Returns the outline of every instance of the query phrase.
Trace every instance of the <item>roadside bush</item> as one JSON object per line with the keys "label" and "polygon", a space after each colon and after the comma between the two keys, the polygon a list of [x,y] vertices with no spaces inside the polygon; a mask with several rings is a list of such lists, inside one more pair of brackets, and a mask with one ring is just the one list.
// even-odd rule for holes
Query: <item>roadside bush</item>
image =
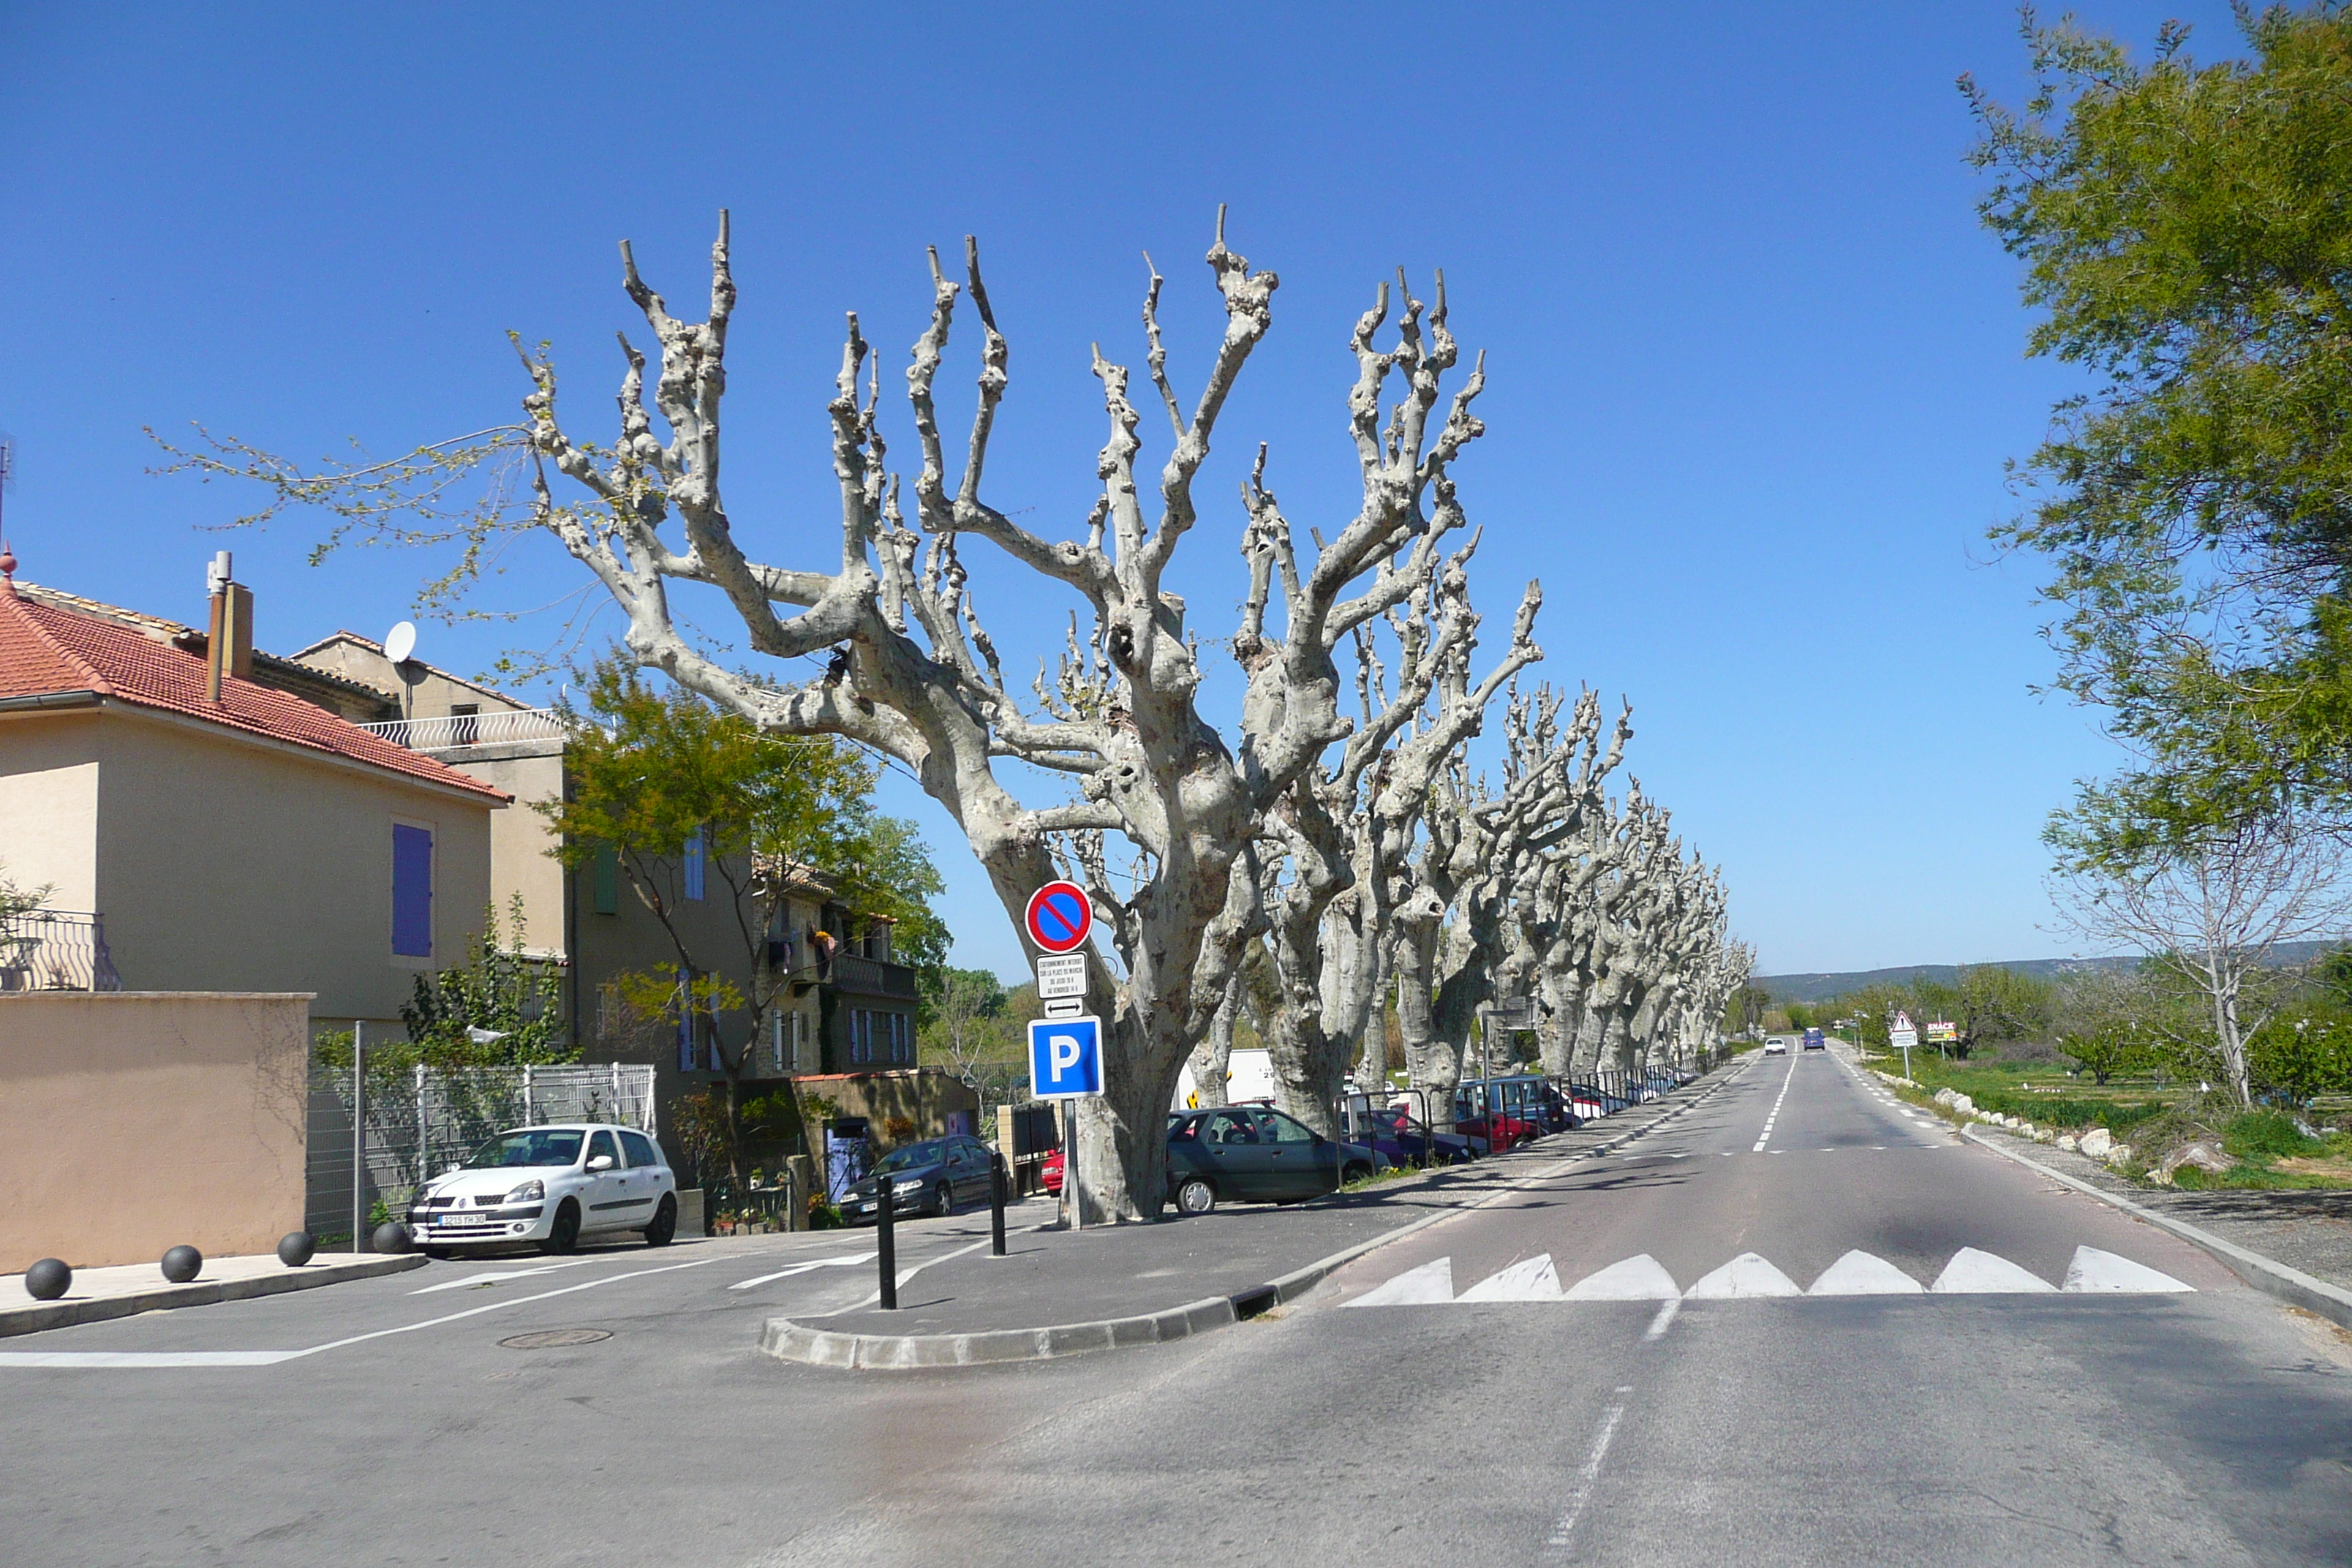
{"label": "roadside bush", "polygon": [[2315,1152],[2326,1147],[2321,1141],[2304,1136],[2289,1115],[2276,1110],[2260,1110],[2241,1114],[2231,1121],[2223,1130],[2222,1145],[2227,1152],[2242,1159],[2288,1156]]}

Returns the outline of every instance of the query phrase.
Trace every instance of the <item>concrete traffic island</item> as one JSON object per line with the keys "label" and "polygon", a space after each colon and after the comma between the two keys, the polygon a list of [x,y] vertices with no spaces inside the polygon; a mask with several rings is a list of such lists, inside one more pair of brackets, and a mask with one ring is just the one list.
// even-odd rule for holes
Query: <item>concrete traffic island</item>
{"label": "concrete traffic island", "polygon": [[26,1289],[23,1275],[0,1276],[0,1338],[128,1316],[156,1310],[203,1305],[310,1289],[416,1268],[427,1261],[422,1255],[320,1254],[299,1266],[289,1266],[276,1253],[202,1258],[200,1275],[189,1283],[172,1283],[160,1262],[75,1269],[66,1296],[53,1300],[38,1300]]}
{"label": "concrete traffic island", "polygon": [[1054,1226],[1013,1234],[1005,1258],[989,1257],[983,1244],[900,1274],[898,1310],[884,1311],[872,1302],[823,1317],[768,1319],[760,1342],[765,1353],[808,1364],[861,1370],[908,1370],[1024,1361],[1170,1342],[1247,1320],[1304,1295],[1333,1271],[1363,1255],[1456,1214],[1504,1198],[1584,1160],[1605,1154],[1701,1104],[1734,1079],[1748,1058],[1739,1058],[1683,1090],[1503,1155],[1289,1207],[1223,1205],[1209,1215],[1072,1232]]}

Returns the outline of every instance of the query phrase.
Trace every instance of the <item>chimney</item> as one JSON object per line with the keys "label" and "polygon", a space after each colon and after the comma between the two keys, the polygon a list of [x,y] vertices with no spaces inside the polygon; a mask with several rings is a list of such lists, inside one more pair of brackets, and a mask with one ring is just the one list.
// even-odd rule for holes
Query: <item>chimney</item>
{"label": "chimney", "polygon": [[218,551],[207,569],[209,608],[206,652],[207,668],[206,697],[215,703],[221,701],[224,676],[250,679],[252,666],[252,595],[249,589],[233,580],[231,552]]}

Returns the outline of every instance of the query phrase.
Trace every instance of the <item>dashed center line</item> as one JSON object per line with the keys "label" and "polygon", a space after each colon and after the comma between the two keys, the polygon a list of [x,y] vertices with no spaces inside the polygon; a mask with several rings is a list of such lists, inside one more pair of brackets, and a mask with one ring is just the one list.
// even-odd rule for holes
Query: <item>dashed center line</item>
{"label": "dashed center line", "polygon": [[1782,1087],[1769,1114],[1760,1135],[1750,1152],[1763,1152],[1770,1138],[1779,1112],[1791,1085],[1796,1064],[1792,1058]]}

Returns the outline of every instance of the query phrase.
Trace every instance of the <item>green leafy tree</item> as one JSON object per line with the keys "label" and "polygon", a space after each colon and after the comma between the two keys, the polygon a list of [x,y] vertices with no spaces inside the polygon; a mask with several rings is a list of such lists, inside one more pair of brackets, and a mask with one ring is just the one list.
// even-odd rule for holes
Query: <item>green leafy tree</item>
{"label": "green leafy tree", "polygon": [[1983,133],[1971,158],[1993,177],[1980,216],[2025,267],[2024,300],[2043,312],[2029,348],[2088,372],[2093,389],[2059,404],[2048,438],[2016,471],[2029,510],[1993,534],[2001,545],[2047,556],[2061,688],[2111,712],[2110,726],[2140,760],[2120,778],[2088,786],[2050,835],[2066,864],[2129,868],[2290,797],[2324,799],[2339,817],[2352,802],[2352,13],[2331,4],[2238,12],[2253,57],[2200,66],[2186,53],[2187,28],[2166,23],[2149,64],[2067,22],[2025,26],[2037,86],[2021,110],[2000,106],[1962,78]]}
{"label": "green leafy tree", "polygon": [[502,941],[495,906],[486,911],[484,931],[470,941],[465,964],[416,977],[412,999],[400,1009],[408,1037],[425,1065],[437,1067],[533,1065],[576,1061],[578,1053],[562,1011],[562,965],[525,952],[522,939],[526,925],[521,897],[517,893],[510,904],[511,944]]}
{"label": "green leafy tree", "polygon": [[[621,974],[611,983],[625,1012],[647,1026],[686,1015],[698,1020],[724,1077],[725,1160],[738,1187],[745,1180],[741,1088],[772,1012],[786,1001],[793,980],[766,965],[766,943],[793,872],[813,868],[831,884],[834,898],[866,915],[893,919],[899,942],[936,962],[948,935],[928,901],[942,885],[910,823],[877,815],[871,805],[874,766],[853,747],[830,738],[774,736],[679,686],[649,684],[635,665],[608,656],[582,678],[586,711],[570,715],[569,796],[537,805],[558,833],[557,858],[577,868],[609,852],[631,891],[667,932],[676,954],[673,968]],[[689,860],[701,861],[707,896],[729,910],[723,937],[685,918]]]}

